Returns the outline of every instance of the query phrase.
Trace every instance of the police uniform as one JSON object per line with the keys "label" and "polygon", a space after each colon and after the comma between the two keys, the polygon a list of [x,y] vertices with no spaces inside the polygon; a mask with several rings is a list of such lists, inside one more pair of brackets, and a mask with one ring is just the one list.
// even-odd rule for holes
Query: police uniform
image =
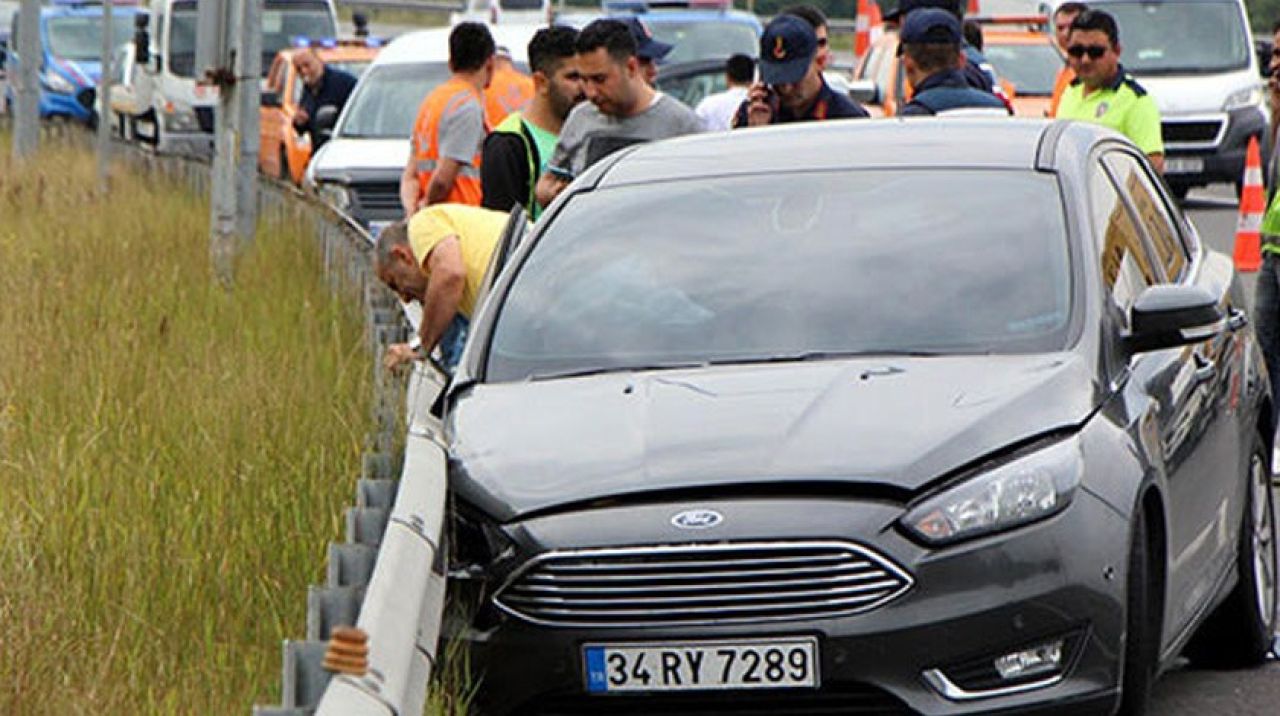
{"label": "police uniform", "polygon": [[929,116],[962,109],[976,109],[991,110],[991,114],[1009,116],[1008,107],[994,94],[971,87],[961,70],[946,70],[929,76],[916,87],[912,99],[900,109],[898,116]]}
{"label": "police uniform", "polygon": [[1107,126],[1125,135],[1145,154],[1164,154],[1164,148],[1161,131],[1161,118],[1154,100],[1134,78],[1126,73],[1123,67],[1119,67],[1114,79],[1108,86],[1100,88],[1085,96],[1083,81],[1077,77],[1064,91],[1055,116],[1059,119],[1073,119]]}

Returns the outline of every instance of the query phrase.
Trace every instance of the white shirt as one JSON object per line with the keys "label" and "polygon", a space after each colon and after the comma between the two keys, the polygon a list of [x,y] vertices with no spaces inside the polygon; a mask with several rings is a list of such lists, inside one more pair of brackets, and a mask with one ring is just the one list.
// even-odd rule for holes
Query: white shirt
{"label": "white shirt", "polygon": [[727,130],[731,128],[733,118],[742,102],[747,98],[747,86],[732,87],[724,91],[707,96],[698,103],[695,112],[702,121],[705,128],[709,131]]}

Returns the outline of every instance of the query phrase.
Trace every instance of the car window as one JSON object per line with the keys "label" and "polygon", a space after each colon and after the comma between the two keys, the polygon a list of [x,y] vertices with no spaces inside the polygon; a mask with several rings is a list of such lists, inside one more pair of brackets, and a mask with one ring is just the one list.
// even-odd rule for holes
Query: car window
{"label": "car window", "polygon": [[1116,308],[1124,315],[1138,294],[1145,288],[1157,282],[1140,234],[1128,208],[1100,163],[1091,164],[1089,176],[1090,207],[1092,216],[1093,234],[1100,242],[1101,271],[1107,294]]}
{"label": "car window", "polygon": [[1063,65],[1062,57],[1050,42],[1034,43],[1009,42],[1003,43],[988,41],[983,47],[983,55],[994,68],[998,76],[1012,83],[1018,96],[1052,96],[1058,72]]}
{"label": "car window", "polygon": [[[1018,353],[1060,350],[1065,347],[1071,306],[1071,273],[1063,209],[1056,178],[1026,170],[894,169],[712,177],[605,188],[573,195],[544,228],[501,303],[489,346],[486,379],[500,381],[651,365],[786,359],[805,354]],[[921,197],[928,197],[928,211],[919,211]]]}
{"label": "car window", "polygon": [[1176,229],[1176,225],[1165,203],[1147,173],[1136,158],[1129,154],[1121,152],[1110,152],[1103,157],[1117,183],[1123,187],[1131,199],[1139,220],[1155,250],[1156,258],[1163,268],[1166,280],[1176,282],[1181,279],[1188,263],[1188,256]]}

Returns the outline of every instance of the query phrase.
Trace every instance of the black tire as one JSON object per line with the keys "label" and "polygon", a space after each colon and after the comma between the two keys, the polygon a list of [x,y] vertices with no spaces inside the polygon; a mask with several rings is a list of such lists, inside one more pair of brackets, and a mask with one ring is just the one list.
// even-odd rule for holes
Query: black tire
{"label": "black tire", "polygon": [[1273,495],[1271,488],[1270,457],[1261,439],[1255,434],[1246,476],[1248,483],[1238,544],[1237,569],[1237,584],[1227,598],[1201,626],[1184,653],[1195,665],[1213,668],[1245,668],[1263,664],[1271,647],[1275,625],[1277,560],[1275,551],[1276,530]]}
{"label": "black tire", "polygon": [[1153,583],[1150,539],[1144,505],[1138,505],[1133,518],[1127,574],[1126,603],[1126,627],[1121,678],[1121,701],[1117,714],[1124,716],[1143,716],[1149,712],[1152,690],[1156,675],[1156,664],[1160,634],[1160,613],[1152,606],[1157,603],[1153,598],[1159,585]]}

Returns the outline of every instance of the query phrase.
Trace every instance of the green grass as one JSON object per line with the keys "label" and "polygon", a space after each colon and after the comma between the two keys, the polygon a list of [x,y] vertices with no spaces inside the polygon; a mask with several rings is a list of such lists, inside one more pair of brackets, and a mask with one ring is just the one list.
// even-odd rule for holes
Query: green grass
{"label": "green grass", "polygon": [[322,578],[326,543],[341,536],[341,508],[350,503],[370,414],[370,364],[357,311],[325,286],[313,240],[295,227],[264,226],[239,267],[235,292],[225,293],[210,279],[206,203],[173,182],[131,176],[118,166],[110,196],[94,195],[93,156],[51,149],[24,167],[9,162],[9,137],[0,133],[0,388],[0,685],[0,714],[246,714],[252,703],[279,703],[280,642],[305,630],[305,586]]}

